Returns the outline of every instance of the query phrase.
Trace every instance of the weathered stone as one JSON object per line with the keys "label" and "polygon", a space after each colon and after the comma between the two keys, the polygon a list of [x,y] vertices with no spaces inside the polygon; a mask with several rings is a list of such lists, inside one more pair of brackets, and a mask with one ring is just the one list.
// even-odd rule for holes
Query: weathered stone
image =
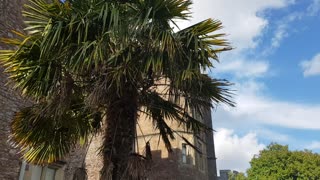
{"label": "weathered stone", "polygon": [[[0,160],[1,164],[0,171],[0,179],[7,180],[16,180],[19,174],[20,168],[20,157],[18,153],[18,150],[13,148],[8,141],[8,138],[10,134],[10,129],[9,125],[14,113],[19,107],[23,106],[25,102],[18,93],[13,90],[11,86],[6,86],[7,80],[7,76],[3,73],[3,69],[4,68],[0,67],[0,129],[0,135],[1,139],[0,148]],[[22,29],[22,18],[20,14],[21,9],[23,1],[19,0],[0,0],[0,37],[14,37],[10,30],[17,30]],[[6,48],[8,47],[0,43],[0,49]]]}

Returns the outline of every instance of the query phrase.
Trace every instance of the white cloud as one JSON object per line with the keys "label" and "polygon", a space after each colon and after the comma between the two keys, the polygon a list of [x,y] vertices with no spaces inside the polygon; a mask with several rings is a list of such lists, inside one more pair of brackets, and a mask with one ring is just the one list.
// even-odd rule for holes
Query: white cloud
{"label": "white cloud", "polygon": [[309,13],[301,12],[293,12],[288,15],[284,17],[276,22],[276,27],[274,33],[273,31],[273,36],[271,39],[271,43],[270,47],[266,49],[263,53],[263,54],[267,55],[271,53],[280,46],[283,40],[289,36],[292,32],[292,31],[296,31],[296,29],[292,30],[291,25],[290,27],[291,23],[292,23],[298,20],[300,20],[304,17],[309,15]]}
{"label": "white cloud", "polygon": [[280,46],[282,41],[286,38],[294,31],[298,30],[297,27],[292,28],[291,24],[306,17],[315,16],[320,12],[320,0],[311,0],[313,1],[307,6],[306,11],[300,11],[292,12],[288,15],[279,20],[278,20],[276,29],[275,30],[273,36],[271,40],[271,46],[265,50],[264,54],[268,54]]}
{"label": "white cloud", "polygon": [[303,73],[305,77],[310,76],[320,75],[320,53],[316,55],[310,60],[304,61],[301,62],[301,66],[303,70]]}
{"label": "white cloud", "polygon": [[270,142],[285,143],[289,141],[290,139],[289,135],[280,133],[278,132],[272,131],[265,128],[264,129],[260,128],[258,129],[257,129],[253,131],[258,137],[266,139],[270,141]]}
{"label": "white cloud", "polygon": [[258,154],[260,150],[261,150],[266,146],[258,142],[257,137],[255,133],[249,133],[241,137],[235,134],[233,130],[227,129],[218,129],[215,135],[215,144],[217,160],[217,165],[219,170],[226,169],[237,170],[243,172],[245,172],[250,166],[249,162],[255,154]]}
{"label": "white cloud", "polygon": [[253,78],[260,77],[266,75],[269,69],[269,63],[266,61],[250,60],[252,61],[241,59],[236,59],[234,60],[229,60],[222,63],[216,65],[216,69],[214,69],[215,74],[216,73],[230,73],[234,74],[237,78]]}
{"label": "white cloud", "polygon": [[[263,0],[265,1],[257,0],[195,0],[192,11],[193,12],[193,18],[191,22],[194,23],[201,21],[205,19],[210,18],[218,19],[222,21],[225,29],[221,30],[230,36],[226,37],[231,41],[233,46],[237,48],[236,51],[240,51],[247,48],[252,48],[256,47],[257,43],[256,38],[260,36],[264,29],[268,24],[268,20],[262,16],[258,15],[262,12],[267,9],[274,9],[283,8],[294,2],[291,0]],[[183,23],[182,26],[185,27],[191,23]]]}
{"label": "white cloud", "polygon": [[318,14],[320,10],[320,0],[313,0],[311,4],[307,9],[307,11],[310,16],[314,16]]}
{"label": "white cloud", "polygon": [[225,127],[226,123],[245,124],[250,124],[250,126],[272,125],[289,128],[306,129],[320,129],[320,123],[319,119],[320,115],[320,105],[312,105],[289,102],[277,100],[264,95],[263,84],[252,81],[250,82],[240,83],[239,82],[235,88],[237,89],[235,100],[237,104],[236,108],[231,108],[223,106],[220,106],[216,113],[214,114],[214,118],[216,115],[216,121],[218,121],[219,127]]}
{"label": "white cloud", "polygon": [[320,148],[320,141],[313,141],[308,147],[307,145],[307,149],[315,150],[319,150]]}
{"label": "white cloud", "polygon": [[274,36],[271,41],[271,46],[274,50],[274,48],[278,48],[279,47],[282,40],[289,35],[287,31],[288,27],[288,24],[286,23],[284,23],[278,26],[276,31],[275,32]]}

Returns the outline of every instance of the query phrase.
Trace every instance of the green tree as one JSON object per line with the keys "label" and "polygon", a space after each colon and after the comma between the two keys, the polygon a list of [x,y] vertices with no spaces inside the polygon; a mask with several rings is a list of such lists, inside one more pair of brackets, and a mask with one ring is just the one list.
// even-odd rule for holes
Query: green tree
{"label": "green tree", "polygon": [[228,175],[228,179],[231,180],[246,180],[247,178],[244,173],[239,172],[241,173],[230,172]]}
{"label": "green tree", "polygon": [[235,180],[247,180],[247,178],[244,173],[238,173],[235,178]]}
{"label": "green tree", "polygon": [[[213,107],[213,103],[225,103],[232,106],[231,94],[228,88],[230,83],[225,80],[214,79],[203,73],[213,65],[211,60],[218,60],[217,53],[231,49],[223,38],[224,34],[216,33],[222,27],[219,21],[209,19],[181,30],[176,26],[175,20],[187,20],[190,16],[191,0],[69,0],[63,1],[53,0],[49,3],[45,0],[29,0],[24,12],[26,27],[25,32],[16,32],[17,38],[2,39],[3,42],[13,46],[15,50],[2,50],[0,58],[11,78],[24,95],[33,100],[34,104],[17,113],[12,123],[13,139],[24,152],[24,158],[29,162],[40,164],[53,162],[63,157],[77,142],[86,143],[89,136],[104,128],[104,142],[101,150],[104,160],[101,179],[138,178],[142,174],[136,173],[132,159],[143,161],[141,156],[136,155],[133,148],[137,118],[140,113],[145,113],[154,124],[154,128],[158,130],[168,150],[171,151],[170,140],[174,139],[177,133],[166,123],[165,119],[177,121],[189,131],[195,132],[209,130],[189,114],[189,108],[201,114],[201,109]],[[166,91],[158,91],[160,85]]]}
{"label": "green tree", "polygon": [[290,151],[287,146],[279,145],[281,144],[272,143],[265,149],[260,152],[258,156],[253,158],[250,163],[252,167],[247,171],[248,179],[273,179],[277,180],[314,179],[320,179],[320,155],[307,150],[301,151]]}

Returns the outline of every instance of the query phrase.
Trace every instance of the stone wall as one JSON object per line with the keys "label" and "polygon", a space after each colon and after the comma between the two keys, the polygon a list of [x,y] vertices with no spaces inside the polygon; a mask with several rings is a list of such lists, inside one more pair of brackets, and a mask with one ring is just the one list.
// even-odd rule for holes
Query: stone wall
{"label": "stone wall", "polygon": [[86,152],[86,147],[78,146],[74,148],[70,153],[64,160],[66,162],[67,162],[64,168],[64,179],[67,180],[71,180],[73,177],[73,175],[77,168],[81,168],[82,166],[83,158]]}
{"label": "stone wall", "polygon": [[[175,139],[171,143],[174,152],[169,153],[166,148],[165,145],[159,136],[159,132],[154,129],[154,126],[151,120],[142,114],[141,114],[138,122],[139,126],[137,128],[138,141],[136,145],[139,153],[142,154],[144,153],[146,141],[150,143],[152,154],[152,163],[150,168],[151,170],[149,180],[156,180],[160,179],[167,180],[208,180],[208,170],[206,166],[201,171],[197,160],[198,156],[196,151],[190,146],[187,146],[187,163],[182,163],[182,151],[181,153],[182,145],[185,141],[179,136],[183,136],[185,138],[190,142],[196,145],[199,139],[193,133],[185,132],[184,128],[180,126],[178,122],[172,121],[167,121],[168,125],[181,134],[179,135],[175,135]],[[206,143],[203,143],[203,156],[207,157],[206,147]],[[205,164],[207,164],[207,160],[203,159]],[[205,139],[201,139],[202,142],[205,142]]]}
{"label": "stone wall", "polygon": [[[176,148],[172,150],[174,151],[170,153],[169,152],[168,157],[162,157],[162,154],[167,152],[165,151],[167,151],[163,146],[161,150],[153,150],[152,153],[152,163],[151,165],[149,174],[148,179],[153,180],[160,180],[158,179],[165,180],[208,180],[206,170],[202,171],[199,170],[196,164],[192,163],[193,162],[186,164],[182,163],[181,159],[182,155],[181,150],[180,148]],[[191,154],[188,158],[192,160],[189,161],[193,161],[194,160]]]}
{"label": "stone wall", "polygon": [[75,147],[65,159],[66,163],[65,168],[64,166],[65,174],[64,179],[66,180],[70,180],[72,179],[75,172],[78,168],[82,167],[84,161],[84,166],[87,170],[88,180],[98,180],[100,176],[100,171],[102,167],[103,164],[101,155],[99,152],[101,145],[102,147],[103,137],[101,133],[94,136],[91,141],[90,139],[89,145],[83,146],[79,146]]}
{"label": "stone wall", "polygon": [[7,82],[6,77],[3,73],[3,69],[0,67],[0,139],[1,137],[0,146],[0,179],[11,180],[16,180],[18,176],[20,168],[20,162],[18,152],[19,151],[11,146],[8,140],[10,133],[10,128],[9,126],[15,111],[16,112],[24,103],[24,102],[17,93],[13,92],[10,87],[3,85]]}
{"label": "stone wall", "polygon": [[[7,76],[3,73],[3,69],[0,65],[0,140],[0,179],[7,180],[15,180],[18,178],[21,164],[17,149],[13,148],[8,139],[9,134],[10,136],[10,129],[9,125],[15,112],[20,108],[26,103],[17,92],[13,91],[11,86],[7,85]],[[0,37],[12,37],[13,35],[9,30],[22,30],[22,18],[20,14],[21,9],[23,1],[19,0],[0,0]],[[0,49],[9,48],[4,45],[0,43]]]}

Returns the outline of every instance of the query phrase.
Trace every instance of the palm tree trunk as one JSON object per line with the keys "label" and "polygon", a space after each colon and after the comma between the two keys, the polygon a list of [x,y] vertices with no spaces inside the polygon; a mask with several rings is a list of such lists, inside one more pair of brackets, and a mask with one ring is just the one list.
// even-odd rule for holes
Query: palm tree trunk
{"label": "palm tree trunk", "polygon": [[129,179],[129,175],[127,170],[127,166],[129,158],[131,153],[133,153],[135,134],[135,127],[137,116],[137,96],[135,92],[126,92],[126,94],[120,97],[115,97],[113,102],[111,104],[107,109],[106,122],[106,127],[103,152],[104,160],[104,166],[102,172],[101,180],[110,180]]}

